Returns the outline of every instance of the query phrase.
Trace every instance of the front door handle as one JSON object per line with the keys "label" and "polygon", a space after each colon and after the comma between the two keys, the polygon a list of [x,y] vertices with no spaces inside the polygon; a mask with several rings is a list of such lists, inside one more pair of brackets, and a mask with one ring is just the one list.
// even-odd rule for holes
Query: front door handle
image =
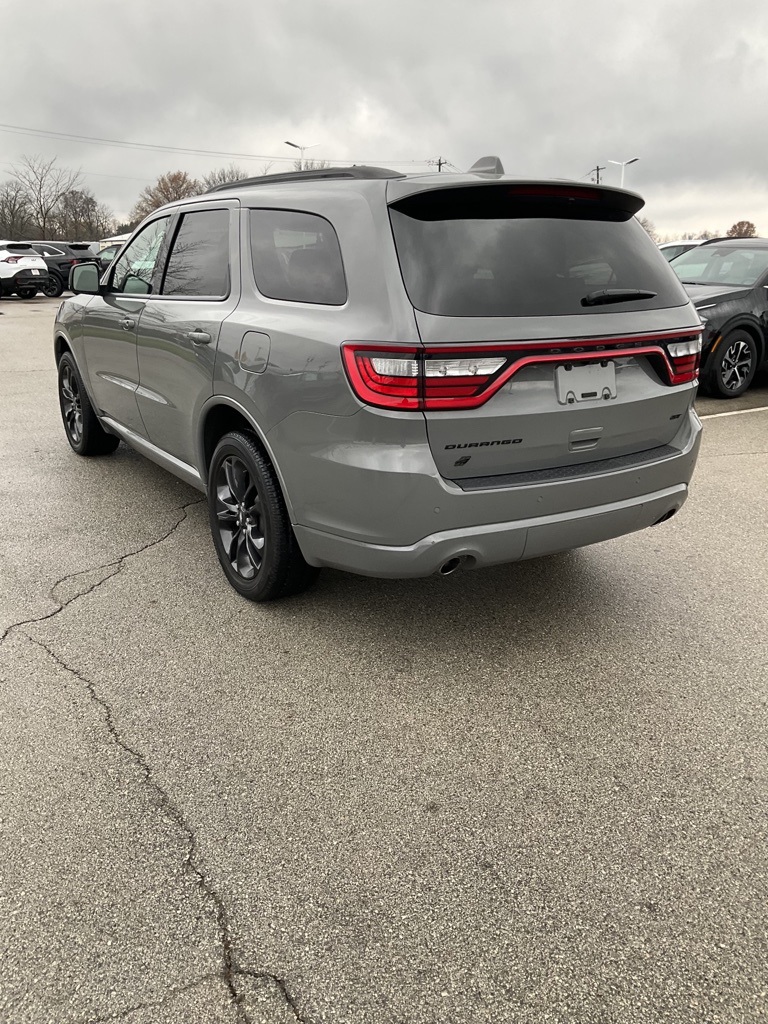
{"label": "front door handle", "polygon": [[205,332],[198,328],[194,330],[186,332],[186,337],[196,345],[207,345],[212,341],[212,337],[209,333]]}
{"label": "front door handle", "polygon": [[134,319],[126,317],[121,321],[121,325],[124,330],[130,330],[134,328],[137,322]]}

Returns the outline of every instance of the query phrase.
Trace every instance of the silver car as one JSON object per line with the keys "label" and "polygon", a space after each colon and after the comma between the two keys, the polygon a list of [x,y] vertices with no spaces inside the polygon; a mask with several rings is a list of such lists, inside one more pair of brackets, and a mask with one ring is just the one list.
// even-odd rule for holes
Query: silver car
{"label": "silver car", "polygon": [[214,545],[226,576],[240,594],[255,601],[278,598],[306,588],[322,565],[378,577],[417,577],[532,558],[605,540],[663,522],[683,506],[698,453],[701,425],[693,409],[701,345],[701,322],[673,271],[635,218],[644,201],[630,191],[565,182],[512,179],[492,159],[464,174],[405,175],[379,168],[335,168],[249,179],[161,208],[145,220],[100,281],[96,264],[74,267],[70,284],[76,295],[62,304],[54,332],[61,409],[68,441],[78,455],[108,454],[121,440],[207,494]]}

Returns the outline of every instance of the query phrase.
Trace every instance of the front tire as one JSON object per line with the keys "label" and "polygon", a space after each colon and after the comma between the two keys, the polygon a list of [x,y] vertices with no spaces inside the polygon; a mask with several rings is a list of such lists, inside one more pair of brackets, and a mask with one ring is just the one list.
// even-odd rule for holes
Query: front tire
{"label": "front tire", "polygon": [[758,357],[757,344],[750,334],[742,330],[735,330],[726,336],[720,343],[714,354],[710,358],[704,378],[705,389],[712,396],[724,398],[736,398],[745,392],[752,382],[757,368]]}
{"label": "front tire", "polygon": [[64,352],[58,364],[58,390],[61,413],[66,435],[70,445],[77,454],[83,456],[96,456],[110,454],[118,447],[119,439],[105,431],[101,425],[91,404],[73,356],[68,352]]}
{"label": "front tire", "polygon": [[253,601],[270,601],[301,592],[311,585],[319,571],[304,560],[296,540],[277,477],[271,464],[251,434],[235,431],[225,435],[215,449],[208,472],[208,497],[209,519],[214,545],[221,565],[232,587],[242,596]]}

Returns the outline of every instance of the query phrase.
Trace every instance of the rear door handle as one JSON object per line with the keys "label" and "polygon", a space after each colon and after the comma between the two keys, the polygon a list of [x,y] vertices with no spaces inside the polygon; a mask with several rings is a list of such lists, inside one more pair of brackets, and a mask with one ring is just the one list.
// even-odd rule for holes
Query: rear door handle
{"label": "rear door handle", "polygon": [[186,332],[185,336],[195,344],[198,345],[207,345],[212,341],[212,337],[209,333],[205,332],[200,329],[196,329],[191,331]]}
{"label": "rear door handle", "polygon": [[125,317],[121,322],[122,328],[127,331],[133,329],[137,323],[134,319]]}

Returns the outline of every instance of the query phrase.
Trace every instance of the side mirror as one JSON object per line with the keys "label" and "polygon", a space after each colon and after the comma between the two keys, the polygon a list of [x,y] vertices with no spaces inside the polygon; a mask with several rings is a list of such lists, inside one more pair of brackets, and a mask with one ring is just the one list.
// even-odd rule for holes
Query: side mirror
{"label": "side mirror", "polygon": [[95,295],[100,293],[99,281],[101,272],[96,261],[77,264],[70,269],[69,280],[69,289],[76,294],[84,294]]}

